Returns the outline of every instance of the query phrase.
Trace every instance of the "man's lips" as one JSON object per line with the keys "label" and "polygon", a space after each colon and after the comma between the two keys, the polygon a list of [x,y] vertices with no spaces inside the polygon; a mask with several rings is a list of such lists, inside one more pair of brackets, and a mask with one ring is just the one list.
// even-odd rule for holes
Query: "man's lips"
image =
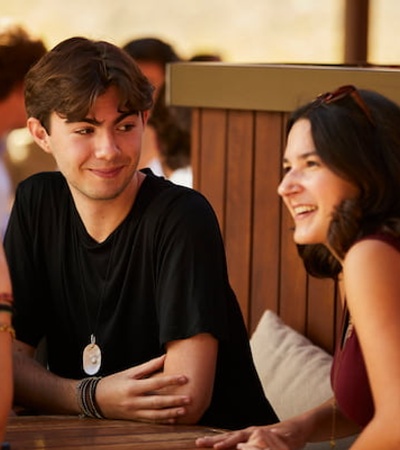
{"label": "man's lips", "polygon": [[93,168],[89,169],[91,173],[100,177],[105,178],[112,178],[116,176],[121,172],[122,168],[122,166],[118,167],[108,168]]}

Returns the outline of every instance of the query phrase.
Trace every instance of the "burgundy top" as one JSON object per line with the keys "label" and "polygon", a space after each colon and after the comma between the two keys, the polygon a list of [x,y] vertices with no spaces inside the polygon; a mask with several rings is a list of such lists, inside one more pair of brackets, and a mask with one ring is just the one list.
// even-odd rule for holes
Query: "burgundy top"
{"label": "burgundy top", "polygon": [[[350,419],[362,427],[366,426],[372,418],[374,413],[374,407],[372,395],[364,360],[356,332],[349,320],[349,312],[345,304],[342,322],[342,335],[335,352],[331,373],[331,381],[333,390],[339,409]],[[386,242],[394,247],[400,252],[400,240],[388,235],[380,235],[367,236],[365,239],[377,239]]]}

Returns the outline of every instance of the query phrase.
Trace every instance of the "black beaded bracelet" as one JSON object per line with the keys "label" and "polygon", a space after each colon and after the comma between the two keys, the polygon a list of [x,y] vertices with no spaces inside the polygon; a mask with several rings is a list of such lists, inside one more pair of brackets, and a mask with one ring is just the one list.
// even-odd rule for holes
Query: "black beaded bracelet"
{"label": "black beaded bracelet", "polygon": [[11,314],[12,314],[13,310],[12,306],[8,304],[2,303],[0,303],[0,312],[7,312]]}
{"label": "black beaded bracelet", "polygon": [[77,387],[77,397],[79,406],[81,410],[83,416],[94,418],[103,419],[103,415],[99,411],[95,401],[95,394],[98,382],[101,380],[101,377],[90,377],[82,379],[78,384]]}

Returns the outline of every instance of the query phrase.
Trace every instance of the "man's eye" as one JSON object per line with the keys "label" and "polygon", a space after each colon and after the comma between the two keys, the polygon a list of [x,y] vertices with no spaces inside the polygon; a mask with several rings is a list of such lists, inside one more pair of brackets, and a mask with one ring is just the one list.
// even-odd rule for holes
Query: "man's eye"
{"label": "man's eye", "polygon": [[91,128],[81,128],[77,130],[76,129],[75,133],[81,135],[87,135],[93,133],[93,129]]}
{"label": "man's eye", "polygon": [[128,132],[135,128],[135,124],[131,123],[124,123],[126,124],[121,124],[118,128],[119,131]]}

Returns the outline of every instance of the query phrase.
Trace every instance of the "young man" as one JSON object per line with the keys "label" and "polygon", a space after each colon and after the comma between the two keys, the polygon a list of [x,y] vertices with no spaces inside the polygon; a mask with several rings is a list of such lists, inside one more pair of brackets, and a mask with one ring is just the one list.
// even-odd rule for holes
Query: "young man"
{"label": "young man", "polygon": [[[152,88],[129,55],[114,45],[72,37],[61,43],[41,59],[27,76],[25,92],[29,131],[42,149],[54,156],[60,172],[37,174],[23,182],[18,189],[5,242],[13,282],[16,307],[15,378],[16,402],[36,410],[119,419],[148,420],[163,423],[200,423],[234,429],[251,423],[270,423],[278,420],[264,395],[252,361],[245,329],[237,302],[228,282],[224,249],[215,215],[204,197],[193,190],[175,185],[146,171],[137,171],[142,136],[152,101]],[[48,371],[35,362],[34,352],[43,336],[48,341]]]}

